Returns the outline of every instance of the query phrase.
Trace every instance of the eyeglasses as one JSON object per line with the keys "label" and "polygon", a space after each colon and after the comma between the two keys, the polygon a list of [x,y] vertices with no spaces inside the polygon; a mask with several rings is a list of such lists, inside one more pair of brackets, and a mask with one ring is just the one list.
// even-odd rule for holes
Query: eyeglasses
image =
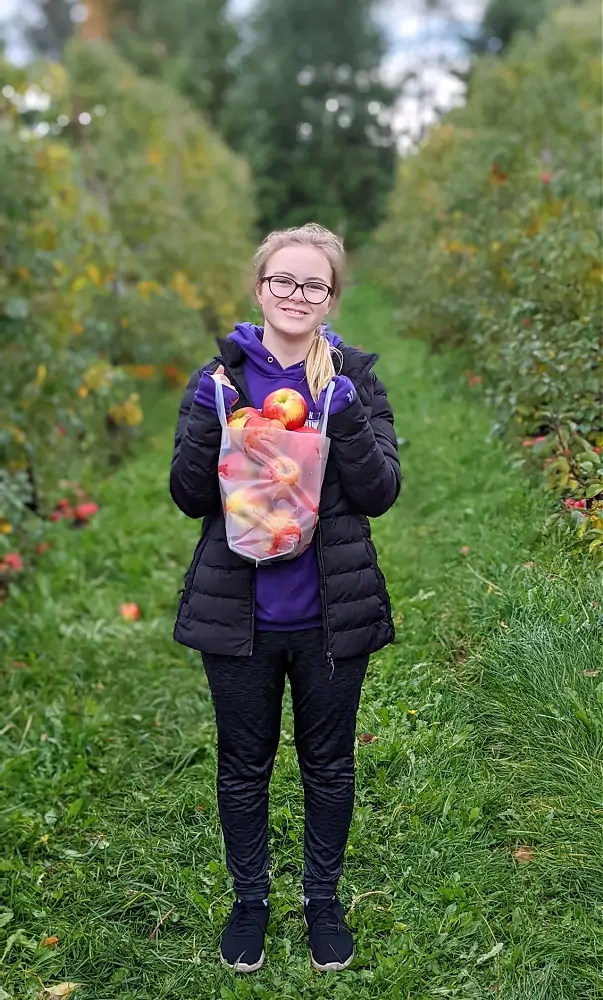
{"label": "eyeglasses", "polygon": [[270,292],[276,297],[284,299],[289,297],[294,294],[297,289],[300,288],[305,300],[311,304],[322,304],[333,292],[333,288],[325,283],[314,281],[299,283],[293,279],[285,276],[277,275],[262,278],[261,282],[268,281]]}

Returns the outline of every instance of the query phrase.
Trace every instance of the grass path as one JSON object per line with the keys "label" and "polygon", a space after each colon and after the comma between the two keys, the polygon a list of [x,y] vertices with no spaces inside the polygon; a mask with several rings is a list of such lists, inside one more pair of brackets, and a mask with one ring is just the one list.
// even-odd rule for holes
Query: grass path
{"label": "grass path", "polygon": [[[603,996],[602,745],[603,725],[602,607],[599,579],[539,532],[550,502],[527,483],[513,456],[488,436],[490,417],[468,390],[452,359],[427,359],[422,345],[395,341],[389,333],[389,311],[376,292],[360,287],[350,298],[338,327],[349,341],[381,351],[380,369],[396,409],[398,433],[411,441],[402,453],[406,488],[394,510],[372,525],[399,623],[397,643],[373,658],[361,706],[359,730],[377,738],[358,747],[358,796],[342,892],[357,938],[357,961],[344,976],[319,977],[309,969],[299,905],[303,804],[287,712],[272,790],[273,913],[268,964],[257,977],[236,978],[216,963],[217,940],[232,899],[223,860],[214,789],[215,752],[212,709],[197,655],[172,643],[171,631],[178,589],[199,529],[172,506],[166,484],[177,398],[162,399],[151,421],[163,430],[134,462],[99,487],[100,516],[84,533],[54,527],[55,542],[31,587],[14,595],[0,614],[0,845],[0,999],[38,996],[41,982],[77,981],[77,1000],[199,1000],[333,998],[412,1000],[447,997],[517,1000],[594,1000]],[[122,623],[116,608],[125,599],[139,602],[145,617],[135,624]],[[54,948],[41,946],[49,934],[60,938]]]}

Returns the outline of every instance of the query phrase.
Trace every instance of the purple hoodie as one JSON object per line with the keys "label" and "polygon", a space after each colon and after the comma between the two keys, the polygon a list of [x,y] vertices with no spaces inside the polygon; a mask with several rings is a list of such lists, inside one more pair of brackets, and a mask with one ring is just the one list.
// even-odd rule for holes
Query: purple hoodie
{"label": "purple hoodie", "polygon": [[[323,622],[320,588],[320,574],[315,537],[312,544],[305,553],[294,560],[256,567],[255,608],[256,626],[259,630],[278,631],[291,631],[322,626]],[[244,372],[248,389],[249,403],[260,410],[266,396],[275,389],[285,387],[294,388],[304,396],[309,410],[308,423],[315,423],[320,415],[310,394],[306,379],[304,361],[283,370],[277,359],[270,355],[262,343],[263,329],[251,323],[237,324],[230,338],[245,352]],[[335,347],[342,343],[342,339],[327,328],[328,341]]]}

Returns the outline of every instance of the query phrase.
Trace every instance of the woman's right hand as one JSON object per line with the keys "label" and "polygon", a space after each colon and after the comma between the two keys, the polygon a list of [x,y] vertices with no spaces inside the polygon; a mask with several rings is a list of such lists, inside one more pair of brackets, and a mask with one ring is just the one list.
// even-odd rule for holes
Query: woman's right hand
{"label": "woman's right hand", "polygon": [[224,386],[236,393],[236,391],[233,386],[225,372],[224,366],[220,364],[214,373],[214,378],[218,377],[223,386]]}
{"label": "woman's right hand", "polygon": [[215,383],[216,379],[220,382],[223,388],[224,401],[226,412],[229,413],[238,399],[238,394],[225,372],[223,365],[220,365],[214,372],[206,371],[202,372],[198,384],[194,397],[194,402],[216,412],[215,391]]}

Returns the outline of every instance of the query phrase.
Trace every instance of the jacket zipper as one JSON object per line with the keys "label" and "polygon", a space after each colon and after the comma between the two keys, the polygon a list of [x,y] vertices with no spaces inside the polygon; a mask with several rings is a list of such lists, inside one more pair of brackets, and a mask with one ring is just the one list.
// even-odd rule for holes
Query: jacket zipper
{"label": "jacket zipper", "polygon": [[332,678],[335,667],[334,660],[330,648],[330,639],[328,619],[328,607],[326,595],[326,575],[324,567],[321,526],[319,520],[317,526],[317,548],[321,580],[321,585],[324,625],[325,647],[325,655],[327,664],[330,668],[330,674],[329,679]]}
{"label": "jacket zipper", "polygon": [[255,575],[252,569],[251,574],[251,633],[249,654],[250,658],[253,654],[255,633]]}

